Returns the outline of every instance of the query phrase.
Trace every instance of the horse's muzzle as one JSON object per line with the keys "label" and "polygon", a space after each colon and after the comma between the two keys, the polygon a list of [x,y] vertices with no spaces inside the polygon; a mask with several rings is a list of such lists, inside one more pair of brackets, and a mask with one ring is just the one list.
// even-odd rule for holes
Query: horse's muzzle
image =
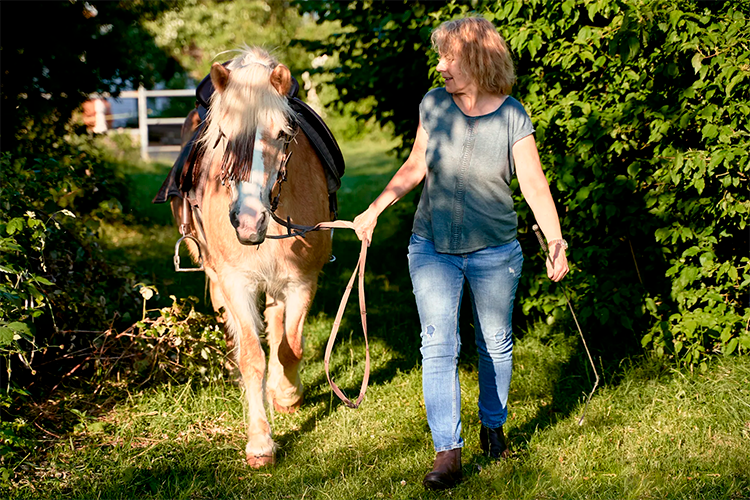
{"label": "horse's muzzle", "polygon": [[235,229],[238,241],[244,245],[260,245],[265,239],[269,218],[267,212],[262,212],[254,217],[231,210],[229,215],[230,221]]}

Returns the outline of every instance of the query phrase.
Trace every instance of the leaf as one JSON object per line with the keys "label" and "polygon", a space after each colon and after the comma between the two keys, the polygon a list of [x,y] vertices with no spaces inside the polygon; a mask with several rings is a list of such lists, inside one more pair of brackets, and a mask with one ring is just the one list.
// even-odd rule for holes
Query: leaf
{"label": "leaf", "polygon": [[726,346],[723,350],[723,354],[728,355],[732,354],[736,349],[740,340],[736,337],[734,337],[728,342]]}
{"label": "leaf", "polygon": [[703,57],[698,51],[693,57],[691,60],[691,64],[696,74],[701,70],[702,66],[702,61]]}
{"label": "leaf", "polygon": [[590,188],[587,186],[585,186],[578,190],[576,197],[575,196],[576,201],[580,202],[586,200],[588,197],[590,192]]}
{"label": "leaf", "polygon": [[640,43],[639,39],[635,36],[628,37],[627,47],[628,45],[628,56],[627,60],[633,60],[639,52],[640,48]]}
{"label": "leaf", "polygon": [[14,331],[9,328],[0,325],[0,347],[8,345],[12,343],[14,339]]}
{"label": "leaf", "polygon": [[596,311],[596,315],[602,325],[606,324],[609,318],[609,310],[605,308],[601,308]]}
{"label": "leaf", "polygon": [[715,124],[709,123],[704,126],[702,130],[702,134],[704,138],[712,139],[716,137],[718,133],[718,129]]}
{"label": "leaf", "polygon": [[675,354],[679,355],[679,354],[682,350],[683,346],[683,342],[679,341],[675,341],[674,344],[674,346]]}
{"label": "leaf", "polygon": [[12,235],[22,230],[25,224],[23,219],[19,218],[14,218],[7,223],[6,230],[7,234]]}
{"label": "leaf", "polygon": [[728,269],[728,273],[727,273],[729,276],[733,281],[737,281],[738,277],[738,272],[736,267],[734,266],[733,266]]}
{"label": "leaf", "polygon": [[11,268],[1,265],[0,266],[0,272],[2,272],[10,274],[16,274],[16,271],[15,271]]}
{"label": "leaf", "polygon": [[27,324],[20,322],[12,322],[5,325],[16,333],[23,334],[30,336],[31,334],[30,328]]}
{"label": "leaf", "polygon": [[730,97],[733,89],[741,80],[745,78],[745,76],[744,72],[741,72],[735,76],[734,77],[726,87],[726,97]]}
{"label": "leaf", "polygon": [[697,246],[692,246],[687,249],[683,252],[682,257],[691,257],[696,255],[701,251],[701,247]]}
{"label": "leaf", "polygon": [[44,284],[42,285],[54,286],[54,283],[43,277],[39,276],[34,276],[34,280],[39,283]]}

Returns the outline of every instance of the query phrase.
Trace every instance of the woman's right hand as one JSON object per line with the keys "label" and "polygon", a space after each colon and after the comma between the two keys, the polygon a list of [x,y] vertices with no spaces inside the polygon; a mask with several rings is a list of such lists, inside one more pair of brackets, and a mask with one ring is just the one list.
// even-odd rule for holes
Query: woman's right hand
{"label": "woman's right hand", "polygon": [[363,212],[354,219],[353,223],[355,227],[355,232],[360,240],[366,241],[368,248],[372,240],[372,237],[377,221],[379,214],[371,205],[367,210]]}

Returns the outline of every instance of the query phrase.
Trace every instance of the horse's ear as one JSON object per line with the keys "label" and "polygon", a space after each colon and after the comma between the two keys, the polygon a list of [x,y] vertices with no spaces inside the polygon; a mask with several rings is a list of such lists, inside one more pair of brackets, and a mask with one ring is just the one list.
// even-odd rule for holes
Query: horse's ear
{"label": "horse's ear", "polygon": [[229,76],[230,72],[227,68],[222,65],[218,63],[214,63],[211,68],[210,72],[211,80],[215,89],[220,93],[223,93],[228,83]]}
{"label": "horse's ear", "polygon": [[281,96],[287,96],[291,87],[291,73],[288,67],[282,64],[278,64],[271,73],[270,80],[271,84],[278,91]]}

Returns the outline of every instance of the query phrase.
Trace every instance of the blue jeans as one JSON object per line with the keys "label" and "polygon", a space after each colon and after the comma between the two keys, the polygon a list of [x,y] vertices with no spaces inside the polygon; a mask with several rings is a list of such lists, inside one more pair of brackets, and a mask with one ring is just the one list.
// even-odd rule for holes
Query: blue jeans
{"label": "blue jeans", "polygon": [[518,241],[465,254],[451,254],[437,253],[431,241],[413,233],[410,240],[408,257],[411,277],[421,323],[423,388],[427,416],[436,452],[462,447],[464,442],[461,436],[461,397],[458,373],[458,361],[461,345],[459,330],[459,313],[465,279],[469,284],[479,358],[478,374],[479,384],[479,416],[483,425],[493,429],[502,426],[507,418],[507,404],[512,368],[512,312],[514,299],[522,268],[523,256]]}

